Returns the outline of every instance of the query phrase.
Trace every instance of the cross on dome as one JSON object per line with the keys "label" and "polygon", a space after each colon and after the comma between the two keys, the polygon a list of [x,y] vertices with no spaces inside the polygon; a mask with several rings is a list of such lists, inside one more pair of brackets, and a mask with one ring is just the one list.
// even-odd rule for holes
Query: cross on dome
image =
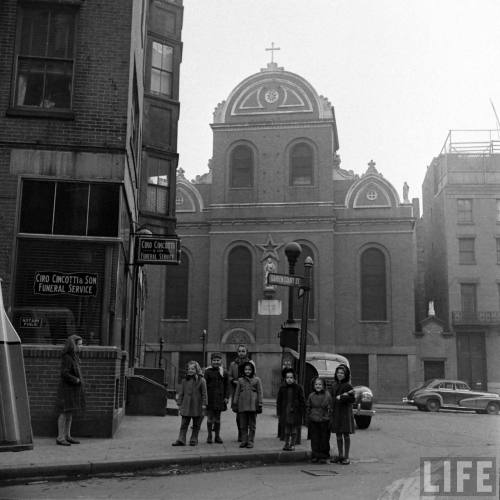
{"label": "cross on dome", "polygon": [[271,48],[265,48],[266,51],[271,51],[271,64],[275,63],[274,62],[274,51],[282,50],[278,47],[275,47],[274,44],[274,42],[271,43]]}

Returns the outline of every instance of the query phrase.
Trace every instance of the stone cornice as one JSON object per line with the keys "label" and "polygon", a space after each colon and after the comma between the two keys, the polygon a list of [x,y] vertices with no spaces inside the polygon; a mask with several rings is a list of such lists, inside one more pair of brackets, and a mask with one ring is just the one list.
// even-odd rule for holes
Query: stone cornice
{"label": "stone cornice", "polygon": [[249,123],[211,124],[210,126],[213,130],[222,131],[260,130],[271,129],[299,129],[330,127],[334,125],[334,121],[330,119],[331,120],[320,120],[296,122],[263,122]]}

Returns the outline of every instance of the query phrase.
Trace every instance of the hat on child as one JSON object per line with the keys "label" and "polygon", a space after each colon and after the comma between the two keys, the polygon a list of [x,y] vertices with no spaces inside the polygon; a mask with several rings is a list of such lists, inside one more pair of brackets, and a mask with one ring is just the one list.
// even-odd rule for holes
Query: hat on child
{"label": "hat on child", "polygon": [[218,358],[218,359],[222,359],[222,354],[219,352],[215,352],[211,354],[211,359]]}

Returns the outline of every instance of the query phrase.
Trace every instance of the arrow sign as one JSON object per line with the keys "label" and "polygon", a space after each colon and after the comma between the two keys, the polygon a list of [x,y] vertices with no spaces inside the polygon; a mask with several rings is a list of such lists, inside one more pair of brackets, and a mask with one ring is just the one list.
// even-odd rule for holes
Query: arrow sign
{"label": "arrow sign", "polygon": [[303,285],[303,277],[299,276],[285,275],[286,274],[269,273],[267,279],[268,285],[276,285],[292,287],[299,287]]}

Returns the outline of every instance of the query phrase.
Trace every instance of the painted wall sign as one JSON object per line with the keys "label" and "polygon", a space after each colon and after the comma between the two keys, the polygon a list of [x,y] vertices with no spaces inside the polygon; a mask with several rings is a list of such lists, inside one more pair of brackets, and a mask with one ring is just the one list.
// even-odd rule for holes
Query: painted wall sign
{"label": "painted wall sign", "polygon": [[44,295],[67,294],[81,296],[97,296],[97,288],[98,274],[82,272],[70,273],[65,273],[54,271],[36,271],[34,277],[34,293]]}

